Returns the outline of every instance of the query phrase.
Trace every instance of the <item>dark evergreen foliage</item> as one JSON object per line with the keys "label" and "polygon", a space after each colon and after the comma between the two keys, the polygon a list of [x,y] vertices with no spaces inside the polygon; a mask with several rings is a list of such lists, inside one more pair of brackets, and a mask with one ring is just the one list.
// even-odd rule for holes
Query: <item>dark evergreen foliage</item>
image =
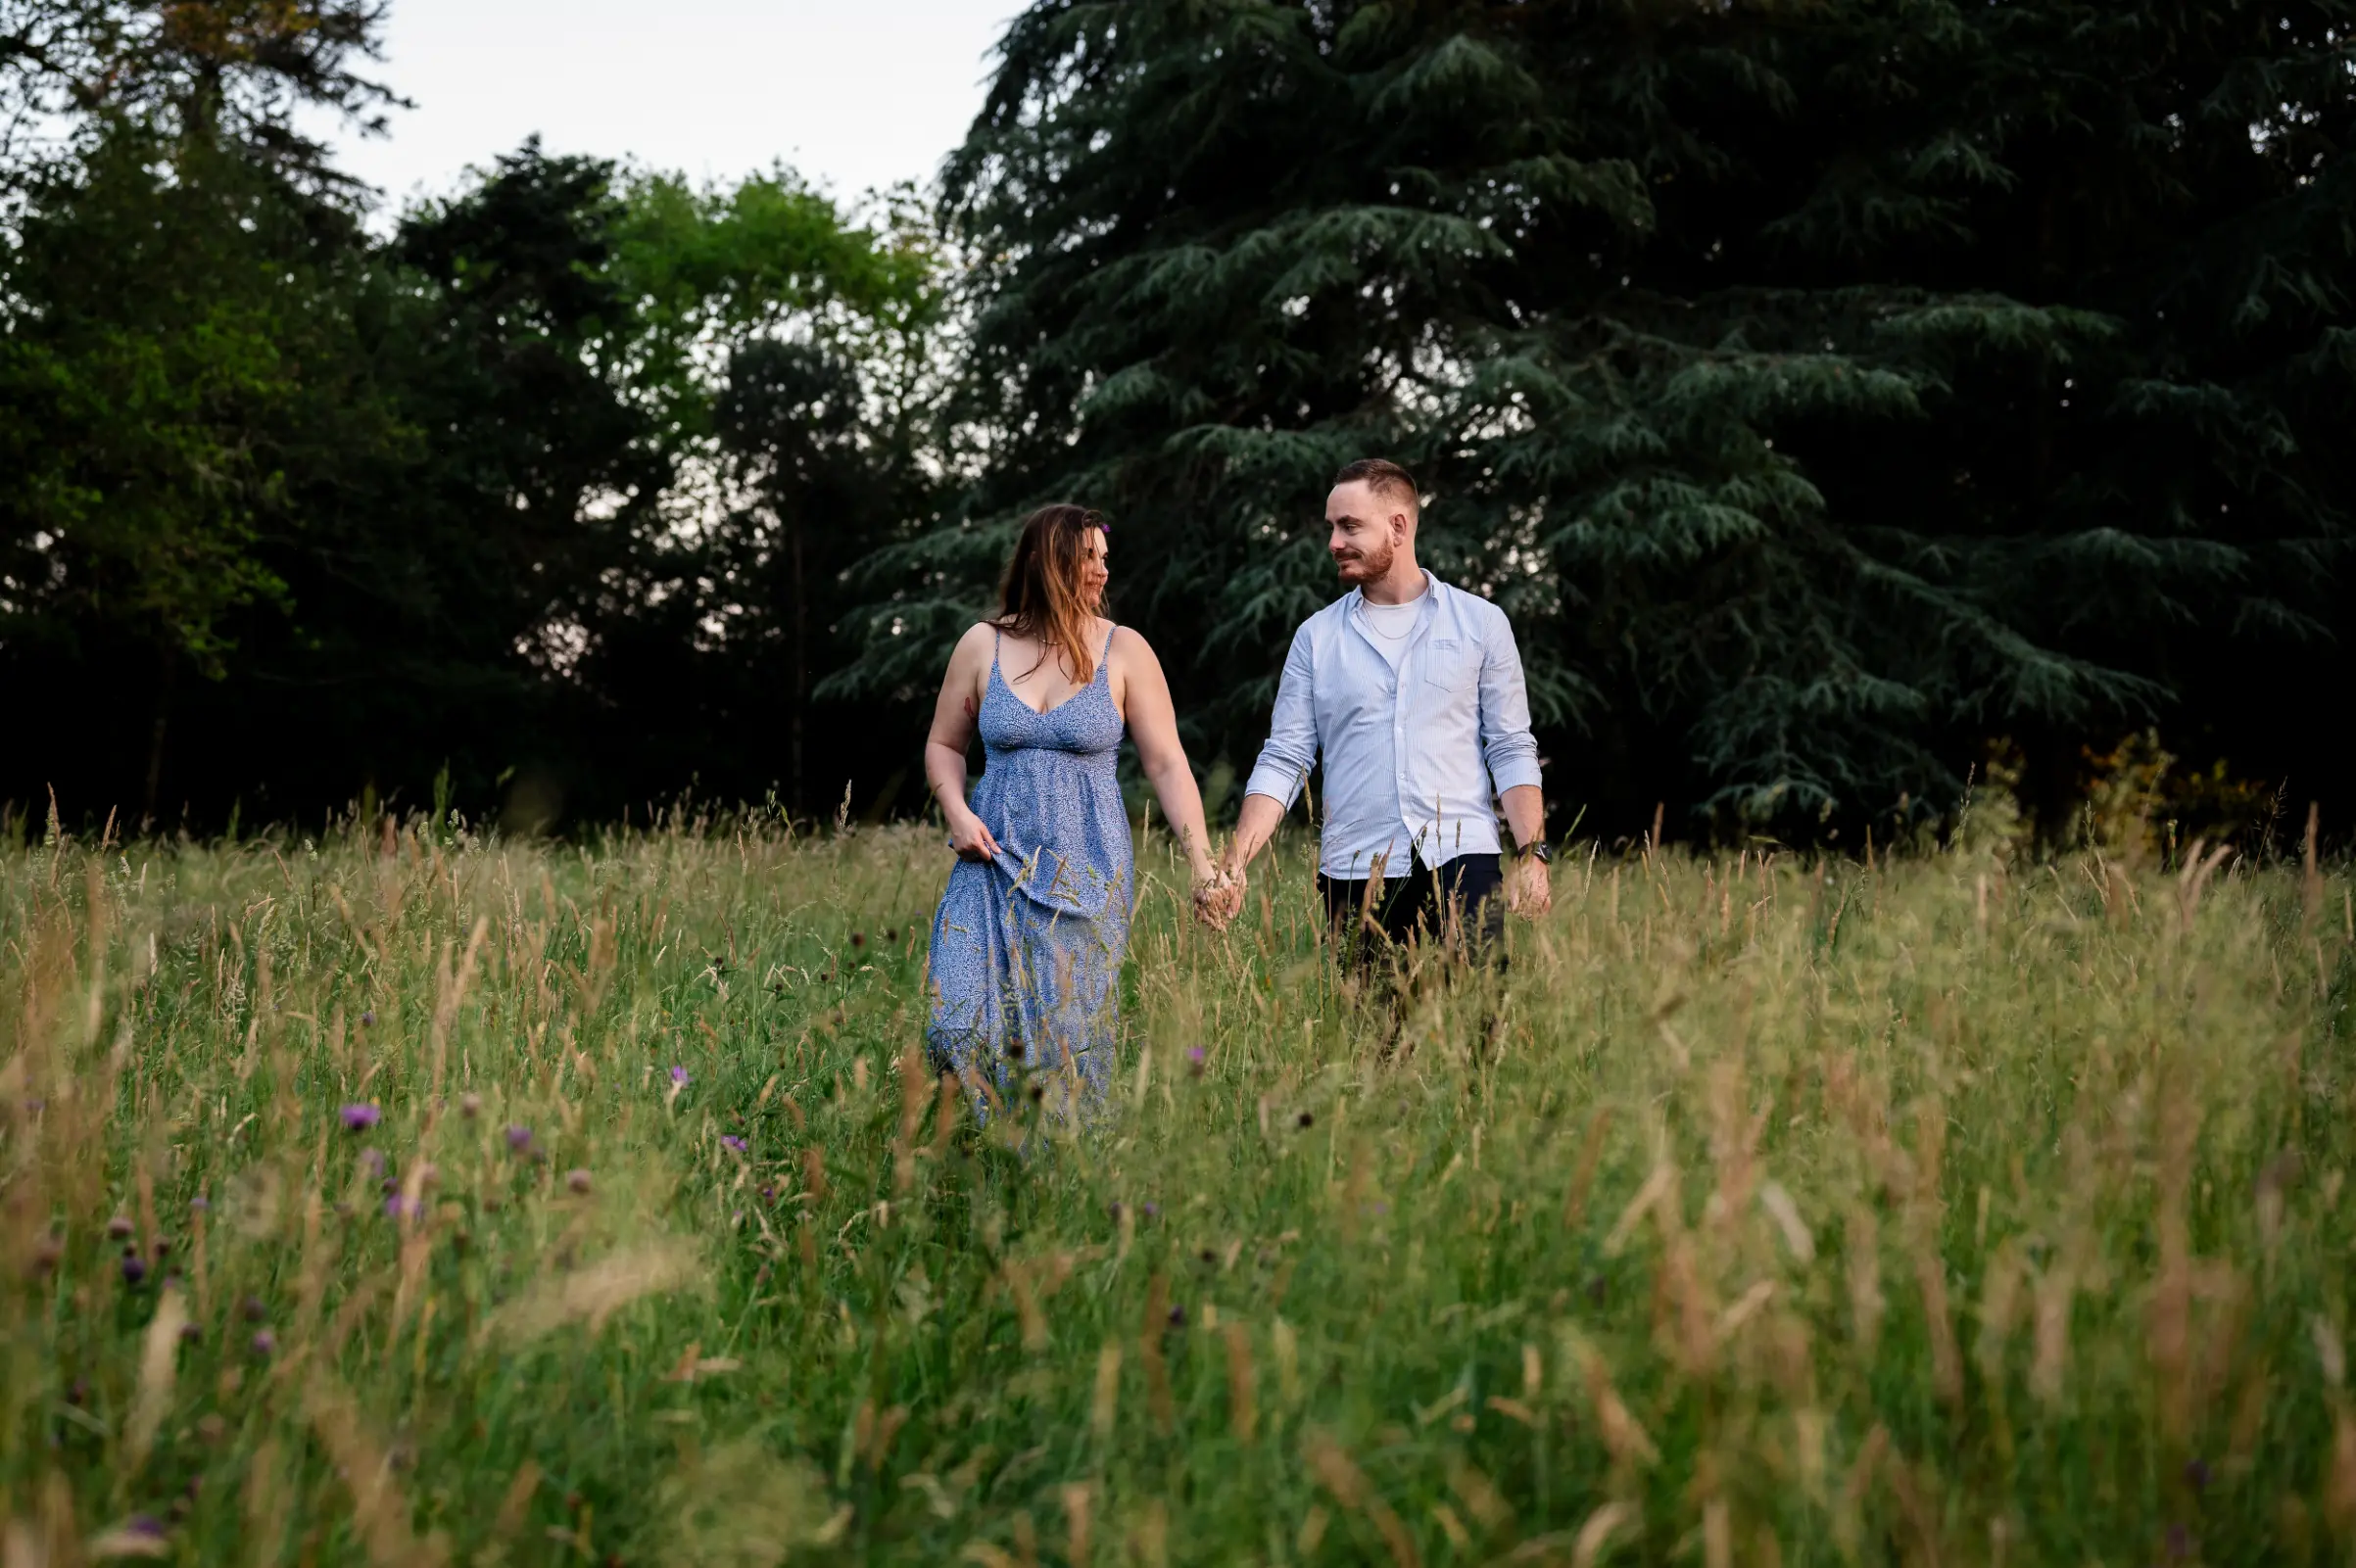
{"label": "dark evergreen foliage", "polygon": [[2266,699],[2348,671],[2331,624],[2352,478],[2339,427],[2351,403],[2356,9],[2345,3],[1608,6],[1484,1],[1046,0],[1014,24],[988,106],[950,171],[950,213],[979,259],[971,392],[997,460],[964,523],[890,559],[907,577],[877,618],[871,684],[911,679],[974,604],[1004,520],[1034,499],[1078,497],[1115,511],[1123,610],[1164,647],[1206,750],[1247,758],[1289,627],[1330,594],[1318,500],[1340,459],[1384,452],[1416,467],[1429,491],[1427,558],[1516,615],[1555,762],[1552,791],[1632,826],[1665,798],[1728,821],[1793,822],[1949,799],[1987,737],[2014,736],[2057,782],[2083,742],[2154,719],[2222,751],[2313,778],[2333,741]]}
{"label": "dark evergreen foliage", "polygon": [[1012,24],[986,108],[948,170],[939,235],[903,210],[864,227],[783,171],[713,191],[530,148],[377,239],[302,112],[370,119],[396,100],[373,76],[381,0],[0,0],[0,674],[19,744],[0,749],[0,798],[221,817],[318,811],[371,786],[418,800],[441,772],[474,814],[513,795],[519,822],[699,793],[887,810],[912,768],[946,646],[986,601],[1016,516],[1040,499],[1080,498],[1113,512],[1116,608],[1157,642],[1201,764],[1249,761],[1291,626],[1334,593],[1318,516],[1331,470],[1370,452],[1406,460],[1428,487],[1427,558],[1516,616],[1561,815],[1633,832],[1664,801],[1687,831],[1819,832],[1947,806],[1992,740],[2018,744],[2046,826],[2064,822],[2084,751],[2153,724],[2175,752],[2348,813],[2356,771],[2331,699],[2356,675],[2347,552],[2356,380],[2356,0],[1602,5],[1556,0],[1040,0]]}

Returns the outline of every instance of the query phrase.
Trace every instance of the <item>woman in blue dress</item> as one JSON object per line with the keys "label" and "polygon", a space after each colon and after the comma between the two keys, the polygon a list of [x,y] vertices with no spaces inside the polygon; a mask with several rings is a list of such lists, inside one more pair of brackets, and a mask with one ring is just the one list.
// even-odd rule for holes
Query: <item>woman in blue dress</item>
{"label": "woman in blue dress", "polygon": [[[1218,885],[1198,787],[1180,742],[1165,675],[1143,638],[1099,616],[1108,578],[1106,526],[1097,514],[1076,505],[1051,505],[1027,518],[1004,577],[1000,615],[968,630],[950,659],[926,748],[927,775],[958,856],[933,928],[929,973],[932,1011],[926,1038],[936,1069],[958,1076],[986,1117],[1028,1088],[1059,1114],[1084,1113],[1102,1102],[1111,1081],[1118,1037],[1118,985],[1134,891],[1130,829],[1115,770],[1125,729],[1192,869],[1198,914],[1213,909],[1203,894]],[[986,771],[968,802],[966,754],[978,731],[985,745]]]}

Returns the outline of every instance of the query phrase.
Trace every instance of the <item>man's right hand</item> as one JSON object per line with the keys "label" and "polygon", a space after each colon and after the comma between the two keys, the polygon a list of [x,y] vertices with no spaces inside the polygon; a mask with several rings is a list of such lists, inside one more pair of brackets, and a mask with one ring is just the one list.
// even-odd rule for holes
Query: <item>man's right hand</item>
{"label": "man's right hand", "polygon": [[1229,868],[1222,870],[1217,878],[1198,885],[1194,897],[1198,917],[1214,929],[1224,930],[1242,909],[1246,882],[1241,871]]}
{"label": "man's right hand", "polygon": [[967,808],[950,819],[950,844],[962,861],[979,862],[994,860],[1001,851],[992,833],[977,813]]}

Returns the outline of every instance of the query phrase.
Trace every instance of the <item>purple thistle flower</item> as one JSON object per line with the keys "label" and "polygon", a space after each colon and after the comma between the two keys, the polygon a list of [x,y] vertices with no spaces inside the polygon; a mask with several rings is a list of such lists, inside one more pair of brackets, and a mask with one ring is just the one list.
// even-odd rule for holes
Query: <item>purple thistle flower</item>
{"label": "purple thistle flower", "polygon": [[460,1096],[459,1103],[459,1110],[462,1117],[472,1120],[479,1113],[482,1104],[481,1095],[470,1091]]}
{"label": "purple thistle flower", "polygon": [[345,1105],[341,1110],[340,1114],[343,1124],[348,1131],[356,1132],[372,1128],[381,1121],[381,1110],[373,1103],[354,1103]]}
{"label": "purple thistle flower", "polygon": [[132,1516],[123,1526],[124,1534],[159,1540],[165,1537],[166,1529],[162,1522],[151,1515],[142,1513]]}
{"label": "purple thistle flower", "polygon": [[203,1213],[209,1212],[211,1206],[208,1198],[201,1194],[192,1198],[190,1202],[190,1209],[193,1213]]}
{"label": "purple thistle flower", "polygon": [[110,1219],[107,1226],[107,1232],[110,1238],[120,1241],[127,1238],[132,1235],[134,1228],[133,1222],[126,1216],[119,1214]]}
{"label": "purple thistle flower", "polygon": [[265,1358],[273,1354],[276,1348],[276,1341],[273,1333],[265,1328],[254,1334],[250,1343],[253,1354],[259,1357]]}
{"label": "purple thistle flower", "polygon": [[505,1130],[506,1142],[511,1151],[520,1153],[529,1148],[533,1139],[532,1131],[527,1127],[511,1123]]}
{"label": "purple thistle flower", "polygon": [[723,1146],[740,1155],[746,1153],[748,1145],[745,1139],[735,1135],[725,1134],[719,1139]]}
{"label": "purple thistle flower", "polygon": [[179,1337],[185,1343],[195,1344],[201,1342],[203,1335],[203,1327],[194,1321],[183,1323],[179,1331]]}
{"label": "purple thistle flower", "polygon": [[248,1296],[244,1301],[241,1308],[247,1320],[258,1322],[266,1317],[266,1307],[258,1297]]}
{"label": "purple thistle flower", "polygon": [[670,1079],[674,1086],[683,1088],[692,1082],[691,1076],[683,1065],[673,1065],[670,1069]]}
{"label": "purple thistle flower", "polygon": [[364,1027],[372,1027],[375,1022],[375,1016],[372,1008],[363,1011],[360,1019],[361,1024]]}
{"label": "purple thistle flower", "polygon": [[592,1184],[591,1172],[587,1169],[576,1167],[568,1172],[566,1179],[569,1188],[574,1194],[585,1195],[590,1192]]}
{"label": "purple thistle flower", "polygon": [[126,1286],[136,1288],[142,1284],[148,1271],[146,1262],[133,1252],[126,1252],[121,1259],[120,1267],[122,1277]]}
{"label": "purple thistle flower", "polygon": [[1145,1218],[1152,1219],[1158,1217],[1159,1210],[1158,1205],[1148,1201],[1141,1206],[1141,1212]]}

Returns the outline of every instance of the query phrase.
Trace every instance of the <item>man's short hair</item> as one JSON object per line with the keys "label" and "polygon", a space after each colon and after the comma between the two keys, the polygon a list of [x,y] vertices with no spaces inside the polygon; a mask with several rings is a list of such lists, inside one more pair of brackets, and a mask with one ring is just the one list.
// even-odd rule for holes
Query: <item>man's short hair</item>
{"label": "man's short hair", "polygon": [[1355,483],[1364,483],[1372,491],[1404,504],[1412,519],[1419,515],[1419,491],[1414,479],[1402,465],[1384,458],[1364,458],[1349,463],[1340,469],[1333,482],[1335,487]]}

